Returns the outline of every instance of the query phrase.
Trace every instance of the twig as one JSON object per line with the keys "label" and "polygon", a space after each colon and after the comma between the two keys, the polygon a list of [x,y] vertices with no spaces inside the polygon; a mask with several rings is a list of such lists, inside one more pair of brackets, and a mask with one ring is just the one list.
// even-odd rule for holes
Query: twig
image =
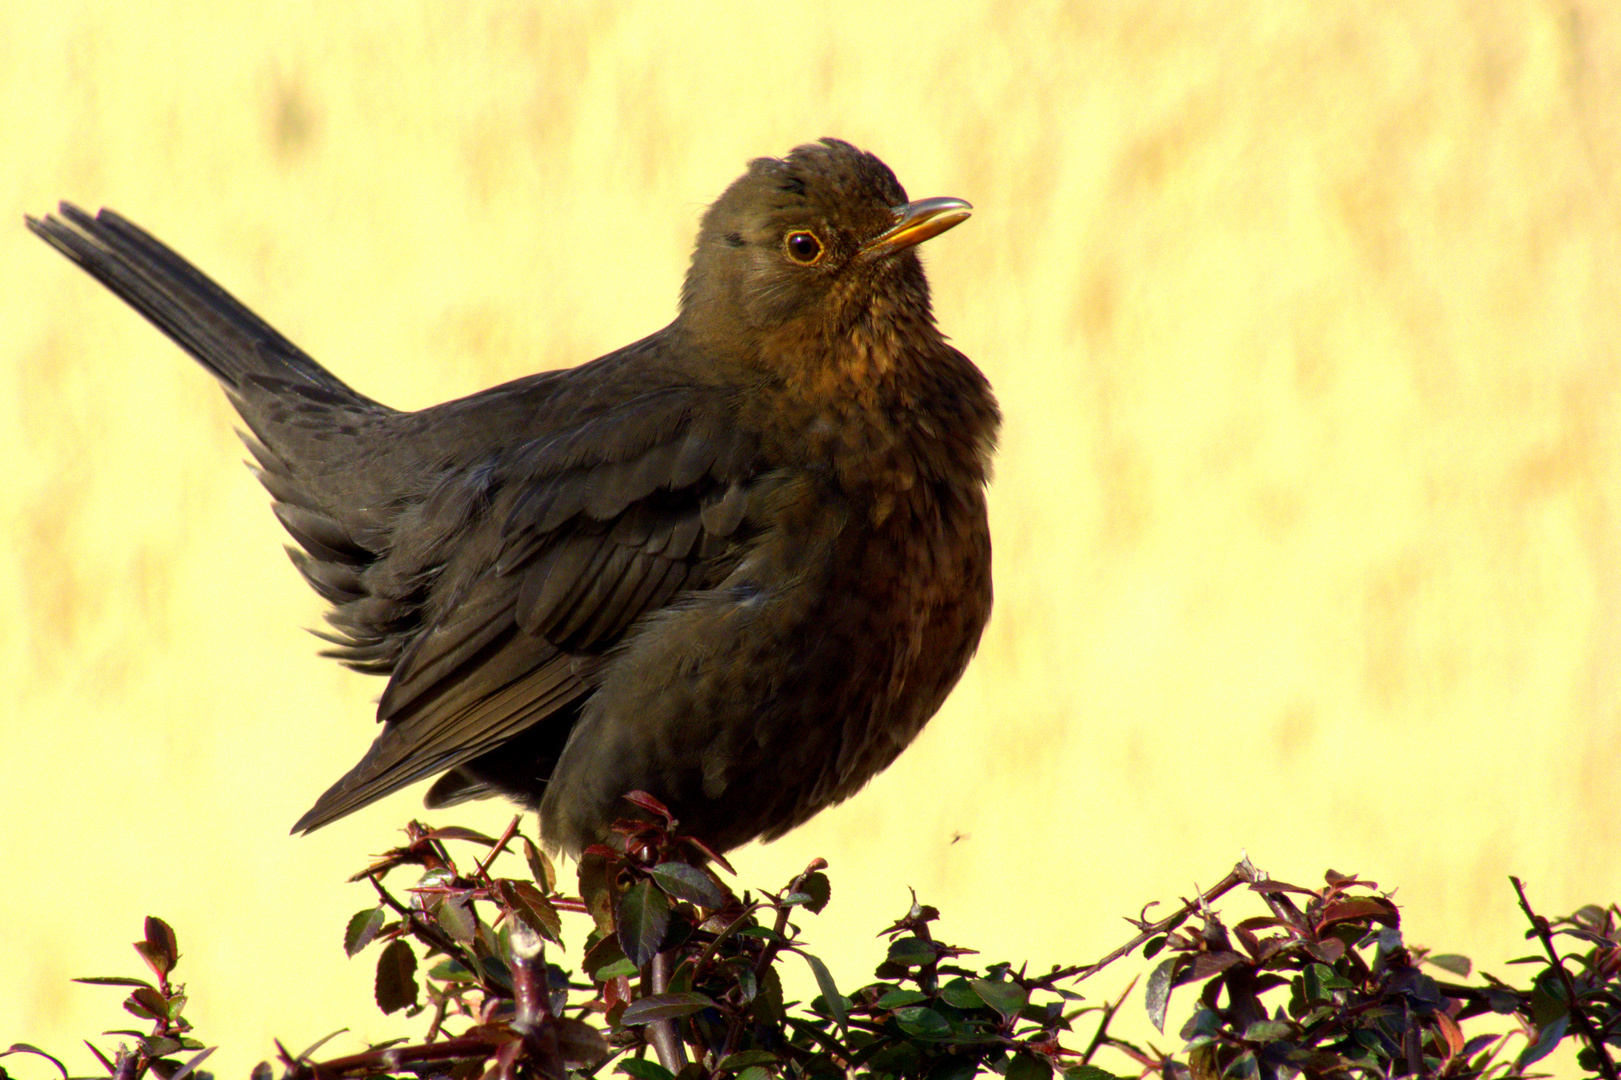
{"label": "twig", "polygon": [[472,1059],[483,1060],[496,1044],[480,1034],[449,1039],[435,1043],[403,1047],[393,1046],[380,1050],[370,1050],[318,1063],[289,1060],[291,1067],[284,1080],[312,1080],[317,1077],[326,1078],[354,1073],[369,1075],[399,1070],[403,1065]]}
{"label": "twig", "polygon": [[1240,884],[1253,883],[1266,879],[1245,859],[1216,885],[1188,901],[1169,916],[1145,927],[1136,937],[1092,964],[1077,969],[1074,977],[1079,981],[1089,977],[1115,961],[1129,954],[1157,935],[1168,932],[1189,916]]}
{"label": "twig", "polygon": [[468,970],[476,972],[481,969],[465,952],[458,943],[448,937],[414,911],[403,905],[387,891],[375,875],[367,875],[369,880],[385,903],[402,916],[413,929],[438,947]]}
{"label": "twig", "polygon": [[1081,1064],[1089,1064],[1093,1055],[1103,1045],[1109,1025],[1136,985],[1138,978],[1134,977],[1116,1001],[1104,1005],[1097,1029],[1079,1060]]}
{"label": "twig", "polygon": [[473,876],[481,881],[487,886],[494,886],[488,874],[488,868],[493,862],[506,848],[516,834],[520,824],[521,815],[515,815],[502,835],[492,847],[487,855],[477,863]]}
{"label": "twig", "polygon": [[1565,991],[1571,1024],[1595,1054],[1601,1075],[1607,1080],[1619,1080],[1615,1064],[1603,1039],[1593,1030],[1590,1020],[1579,1003],[1575,986],[1556,949],[1547,920],[1535,914],[1528,901],[1522,882],[1517,877],[1509,876],[1518,897],[1519,904],[1532,926],[1560,979]]}

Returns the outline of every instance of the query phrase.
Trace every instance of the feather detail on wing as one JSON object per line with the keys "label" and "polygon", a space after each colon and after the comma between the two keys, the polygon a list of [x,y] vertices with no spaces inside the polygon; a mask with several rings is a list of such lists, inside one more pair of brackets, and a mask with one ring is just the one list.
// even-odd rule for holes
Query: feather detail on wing
{"label": "feather detail on wing", "polygon": [[[572,722],[571,705],[593,689],[600,659],[640,617],[678,600],[686,591],[714,586],[735,563],[747,529],[750,485],[757,452],[716,415],[676,410],[642,417],[643,445],[619,460],[578,460],[576,430],[525,446],[481,478],[476,499],[436,490],[418,512],[435,536],[456,535],[455,549],[434,571],[421,603],[422,625],[397,652],[378,711],[385,728],[364,758],[299,821],[294,831],[309,831],[424,776],[453,769],[561,713],[556,722]],[[369,635],[343,614],[360,584],[340,538],[324,528],[320,515],[280,502],[277,513],[307,553],[299,565],[317,591],[339,601],[340,653],[357,667],[387,655],[386,635]],[[412,551],[412,518],[404,517],[394,550]],[[476,781],[457,779],[445,799],[477,794]],[[447,471],[446,485],[467,484],[468,469]],[[466,515],[461,528],[445,530],[444,513]],[[613,418],[622,435],[627,417]]]}

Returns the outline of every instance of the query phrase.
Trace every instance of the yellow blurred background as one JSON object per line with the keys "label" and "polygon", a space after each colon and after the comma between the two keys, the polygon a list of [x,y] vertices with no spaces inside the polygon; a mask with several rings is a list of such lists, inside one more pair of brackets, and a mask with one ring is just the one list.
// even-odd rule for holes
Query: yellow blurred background
{"label": "yellow blurred background", "polygon": [[[816,854],[830,859],[835,903],[806,930],[847,988],[870,978],[877,928],[905,908],[908,885],[945,911],[942,936],[1037,965],[1094,959],[1128,936],[1121,916],[1217,880],[1244,851],[1274,875],[1310,885],[1329,866],[1399,888],[1408,937],[1494,969],[1526,950],[1506,875],[1517,872],[1547,913],[1621,895],[1621,242],[1621,8],[1601,0],[1402,4],[1131,0],[1060,4],[765,5],[22,3],[0,15],[0,322],[3,338],[0,642],[0,832],[11,879],[0,927],[0,1044],[27,1039],[91,1069],[81,1038],[128,1023],[117,989],[71,984],[73,975],[136,974],[141,916],[159,913],[177,928],[192,1018],[222,1077],[348,1024],[331,1053],[423,1026],[382,1017],[370,1003],[371,959],[345,960],[340,930],[368,893],[342,881],[421,807],[413,789],[302,840],[286,828],[370,743],[376,682],[315,657],[320,607],[279,550],[284,537],[241,459],[228,404],[199,366],[21,227],[60,198],[115,207],[175,246],[358,389],[398,407],[419,407],[532,371],[583,362],[670,319],[699,213],[752,157],[835,134],[882,155],[916,197],[954,194],[976,204],[974,220],[926,247],[941,325],[992,379],[1008,416],[993,503],[999,606],[975,664],[920,742],[866,792],[775,844],[738,853],[742,881],[777,885]],[[499,830],[511,810],[492,802],[430,818]],[[1085,987],[1094,999],[1124,987],[1129,961]],[[13,1076],[52,1075],[38,1059],[7,1058]],[[1147,1033],[1134,1001],[1123,1030]]]}

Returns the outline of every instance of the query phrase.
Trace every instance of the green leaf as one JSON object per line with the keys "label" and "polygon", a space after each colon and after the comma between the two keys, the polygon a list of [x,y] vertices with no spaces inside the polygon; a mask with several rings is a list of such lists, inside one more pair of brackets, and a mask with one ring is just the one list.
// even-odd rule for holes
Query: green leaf
{"label": "green leaf", "polygon": [[1520,998],[1518,993],[1509,988],[1493,986],[1486,989],[1487,1002],[1493,1012],[1506,1015],[1516,1012],[1520,1003]]}
{"label": "green leaf", "polygon": [[1012,1019],[1027,1002],[1028,996],[1024,989],[1012,983],[980,979],[971,979],[968,983],[983,1001],[1002,1016],[1005,1020]]}
{"label": "green leaf", "polygon": [[425,872],[418,880],[416,888],[423,891],[448,888],[454,883],[455,875],[451,870],[445,867],[436,867]]}
{"label": "green leaf", "polygon": [[942,1000],[953,1007],[967,1011],[984,1007],[986,1004],[972,988],[967,980],[961,977],[957,977],[950,980],[941,987],[939,995]]}
{"label": "green leaf", "polygon": [[1246,1042],[1270,1043],[1289,1038],[1294,1033],[1294,1025],[1283,1021],[1264,1020],[1250,1023],[1245,1030],[1243,1037]]}
{"label": "green leaf", "polygon": [[621,1016],[620,1025],[627,1027],[641,1026],[660,1020],[680,1018],[713,1007],[715,1003],[708,996],[694,992],[654,995],[632,1002]]}
{"label": "green leaf", "polygon": [[933,1009],[919,1006],[900,1009],[895,1012],[895,1022],[906,1033],[920,1038],[936,1040],[949,1037],[951,1033],[951,1026],[948,1020]]}
{"label": "green leaf", "polygon": [[1050,1062],[1026,1052],[1016,1053],[1007,1067],[1006,1080],[1050,1080],[1053,1070]]}
{"label": "green leaf", "polygon": [[726,905],[725,891],[703,870],[684,862],[671,861],[659,864],[650,871],[651,876],[660,889],[672,898],[688,901],[702,908],[716,910]]}
{"label": "green leaf", "polygon": [[1427,962],[1460,977],[1468,977],[1472,970],[1472,964],[1466,956],[1455,954],[1441,954],[1428,957]]}
{"label": "green leaf", "polygon": [[784,1002],[784,993],[779,972],[774,965],[766,968],[759,978],[759,991],[751,1002],[753,1014],[757,1022],[769,1026],[782,1026],[787,1020]]}
{"label": "green leaf", "polygon": [[757,925],[741,927],[733,932],[734,936],[743,937],[755,937],[769,943],[778,944],[784,943],[786,939],[771,928]]}
{"label": "green leaf", "polygon": [[1145,992],[1145,1005],[1151,1023],[1162,1033],[1171,992],[1174,972],[1179,957],[1171,956],[1160,962],[1151,973]]}
{"label": "green leaf", "polygon": [[936,950],[932,944],[914,936],[898,938],[890,944],[887,957],[890,962],[906,967],[923,967],[933,962],[937,956]]}
{"label": "green leaf", "polygon": [[386,1014],[414,1005],[420,989],[414,977],[417,966],[417,959],[408,944],[403,939],[396,939],[385,946],[379,958],[375,983],[375,997],[380,1009]]}
{"label": "green leaf", "polygon": [[1125,1080],[1121,1077],[1091,1064],[1083,1064],[1067,1068],[1062,1072],[1067,1080]]}
{"label": "green leaf", "polygon": [[622,956],[590,974],[593,981],[601,983],[620,977],[633,977],[639,973],[638,967],[628,959]]}
{"label": "green leaf", "polygon": [[[727,966],[731,968],[739,989],[745,1002],[752,1002],[759,991],[759,984],[753,968],[753,964],[745,960],[738,959],[727,962]],[[681,970],[691,972],[690,968],[684,966]]]}
{"label": "green leaf", "polygon": [[670,906],[668,897],[650,881],[644,880],[631,885],[620,899],[617,912],[617,935],[623,954],[640,968],[648,964],[659,951],[669,927]]}
{"label": "green leaf", "polygon": [[473,939],[476,927],[475,920],[465,901],[445,897],[430,909],[440,928],[455,941],[462,943],[470,943]]}
{"label": "green leaf", "polygon": [[755,1065],[747,1067],[737,1074],[736,1080],[770,1080],[771,1072],[762,1066]]}
{"label": "green leaf", "polygon": [[627,1074],[637,1080],[674,1080],[675,1074],[658,1062],[642,1058],[624,1058],[616,1065],[616,1070]]}
{"label": "green leaf", "polygon": [[779,1060],[778,1055],[769,1051],[759,1050],[748,1050],[731,1054],[720,1062],[718,1067],[722,1071],[735,1071],[745,1068],[773,1064]]}
{"label": "green leaf", "polygon": [[810,953],[803,954],[810,967],[829,1011],[842,1030],[848,1028],[848,1006],[846,1000],[839,992],[829,970],[821,959]]}
{"label": "green leaf", "polygon": [[1325,1000],[1327,995],[1322,986],[1321,979],[1318,973],[1318,969],[1322,965],[1308,964],[1301,970],[1300,981],[1298,985],[1301,999],[1307,1006]]}
{"label": "green leaf", "polygon": [[878,999],[875,1007],[881,1009],[896,1009],[918,1004],[929,1000],[929,996],[919,991],[903,989],[897,989],[888,992]]}
{"label": "green leaf", "polygon": [[385,910],[382,904],[378,906],[358,912],[348,921],[344,936],[344,946],[347,956],[353,957],[374,939],[384,922]]}

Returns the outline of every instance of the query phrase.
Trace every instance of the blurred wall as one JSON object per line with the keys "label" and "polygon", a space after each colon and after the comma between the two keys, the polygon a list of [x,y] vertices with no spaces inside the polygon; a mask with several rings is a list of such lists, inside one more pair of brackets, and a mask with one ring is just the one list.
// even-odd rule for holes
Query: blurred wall
{"label": "blurred wall", "polygon": [[[369,900],[344,881],[420,804],[411,790],[303,840],[286,827],[369,743],[376,683],[314,657],[319,608],[278,549],[284,538],[240,460],[230,409],[202,370],[21,227],[60,198],[116,207],[182,250],[355,386],[392,405],[418,407],[541,368],[579,363],[669,320],[699,212],[750,159],[833,133],[880,153],[916,196],[968,197],[976,216],[926,249],[941,325],[995,382],[1008,418],[993,499],[999,607],[975,665],[917,747],[855,800],[738,862],[744,882],[777,883],[817,854],[831,860],[836,903],[807,932],[852,986],[879,958],[871,932],[905,906],[908,885],[945,910],[944,936],[1037,964],[1094,959],[1127,935],[1121,916],[1217,880],[1244,851],[1277,876],[1310,884],[1330,865],[1399,888],[1410,938],[1495,968],[1523,950],[1506,874],[1519,873],[1546,912],[1621,895],[1621,424],[1618,415],[1621,9],[1602,3],[1090,3],[787,7],[566,3],[387,6],[23,3],[0,15],[0,312],[8,379],[0,393],[0,522],[1,836],[11,869],[0,983],[0,1043],[27,1039],[90,1068],[79,1038],[126,1023],[116,989],[70,984],[73,975],[134,974],[141,916],[160,913],[178,929],[194,1019],[222,1077],[351,1024],[332,1052],[412,1029],[369,1008],[370,963],[342,957],[342,920]],[[511,811],[489,803],[454,818],[497,830]],[[8,1058],[13,1076],[48,1076],[44,1062]],[[1119,992],[1125,970],[1088,984],[1091,995]]]}

